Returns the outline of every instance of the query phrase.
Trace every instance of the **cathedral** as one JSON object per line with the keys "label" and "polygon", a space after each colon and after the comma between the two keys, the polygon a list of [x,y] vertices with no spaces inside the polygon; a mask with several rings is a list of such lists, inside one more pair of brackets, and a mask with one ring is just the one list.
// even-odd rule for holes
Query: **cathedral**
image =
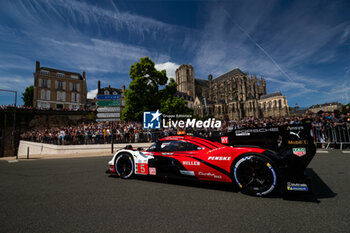
{"label": "cathedral", "polygon": [[237,68],[215,78],[210,73],[207,80],[195,78],[193,66],[184,64],[175,71],[178,94],[179,97],[184,97],[188,102],[188,106],[194,109],[195,114],[203,117],[210,116],[224,120],[239,120],[244,118],[253,116],[255,118],[267,117],[271,116],[276,117],[281,117],[289,115],[289,109],[286,98],[279,92],[268,94],[266,92],[266,83],[264,79],[251,76]]}

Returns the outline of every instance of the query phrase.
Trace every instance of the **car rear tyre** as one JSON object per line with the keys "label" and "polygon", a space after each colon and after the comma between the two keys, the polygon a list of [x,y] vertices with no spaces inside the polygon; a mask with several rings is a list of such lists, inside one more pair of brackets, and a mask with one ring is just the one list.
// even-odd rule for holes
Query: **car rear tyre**
{"label": "car rear tyre", "polygon": [[277,185],[277,172],[272,162],[268,159],[259,155],[249,154],[242,157],[234,164],[233,171],[234,178],[237,184],[240,188],[241,192],[249,195],[260,196],[265,196],[269,194],[274,191]]}
{"label": "car rear tyre", "polygon": [[127,153],[122,153],[118,155],[115,161],[115,170],[118,176],[119,175],[121,178],[126,179],[131,178],[134,173],[134,164],[133,160],[132,155],[131,155]]}

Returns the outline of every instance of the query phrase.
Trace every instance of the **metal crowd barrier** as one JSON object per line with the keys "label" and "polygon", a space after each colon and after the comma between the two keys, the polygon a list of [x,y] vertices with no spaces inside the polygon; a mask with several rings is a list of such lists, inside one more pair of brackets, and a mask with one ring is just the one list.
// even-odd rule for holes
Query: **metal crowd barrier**
{"label": "metal crowd barrier", "polygon": [[341,150],[343,149],[343,145],[350,144],[350,125],[348,124],[343,124],[345,125],[331,126],[319,126],[313,127],[313,129],[315,137],[315,142],[319,145],[320,145],[326,149],[327,149],[332,145],[337,146],[335,145],[339,145]]}

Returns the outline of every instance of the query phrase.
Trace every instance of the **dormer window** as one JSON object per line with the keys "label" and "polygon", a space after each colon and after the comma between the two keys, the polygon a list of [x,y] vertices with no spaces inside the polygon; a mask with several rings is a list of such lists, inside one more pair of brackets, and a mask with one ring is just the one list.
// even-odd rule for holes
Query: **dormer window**
{"label": "dormer window", "polygon": [[76,75],[71,75],[72,80],[73,79],[77,79],[78,81],[79,77]]}
{"label": "dormer window", "polygon": [[109,91],[107,90],[105,90],[104,93],[104,95],[109,95]]}
{"label": "dormer window", "polygon": [[43,75],[49,76],[50,72],[46,70],[40,70],[40,74]]}
{"label": "dormer window", "polygon": [[58,73],[57,71],[56,76],[56,77],[63,78],[65,77],[65,74],[63,73]]}

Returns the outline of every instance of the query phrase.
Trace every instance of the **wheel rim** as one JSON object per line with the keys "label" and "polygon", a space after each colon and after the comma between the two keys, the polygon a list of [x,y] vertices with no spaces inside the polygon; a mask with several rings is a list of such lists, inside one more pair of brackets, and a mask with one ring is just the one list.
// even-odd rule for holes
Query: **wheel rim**
{"label": "wheel rim", "polygon": [[274,170],[271,164],[264,159],[253,156],[246,156],[238,161],[235,166],[234,171],[235,180],[239,186],[243,189],[260,196],[265,195],[269,193],[273,190],[276,185],[277,178]]}
{"label": "wheel rim", "polygon": [[122,155],[118,157],[115,164],[116,164],[116,170],[119,175],[124,178],[127,178],[131,176],[133,172],[133,162],[131,157],[130,156]]}

